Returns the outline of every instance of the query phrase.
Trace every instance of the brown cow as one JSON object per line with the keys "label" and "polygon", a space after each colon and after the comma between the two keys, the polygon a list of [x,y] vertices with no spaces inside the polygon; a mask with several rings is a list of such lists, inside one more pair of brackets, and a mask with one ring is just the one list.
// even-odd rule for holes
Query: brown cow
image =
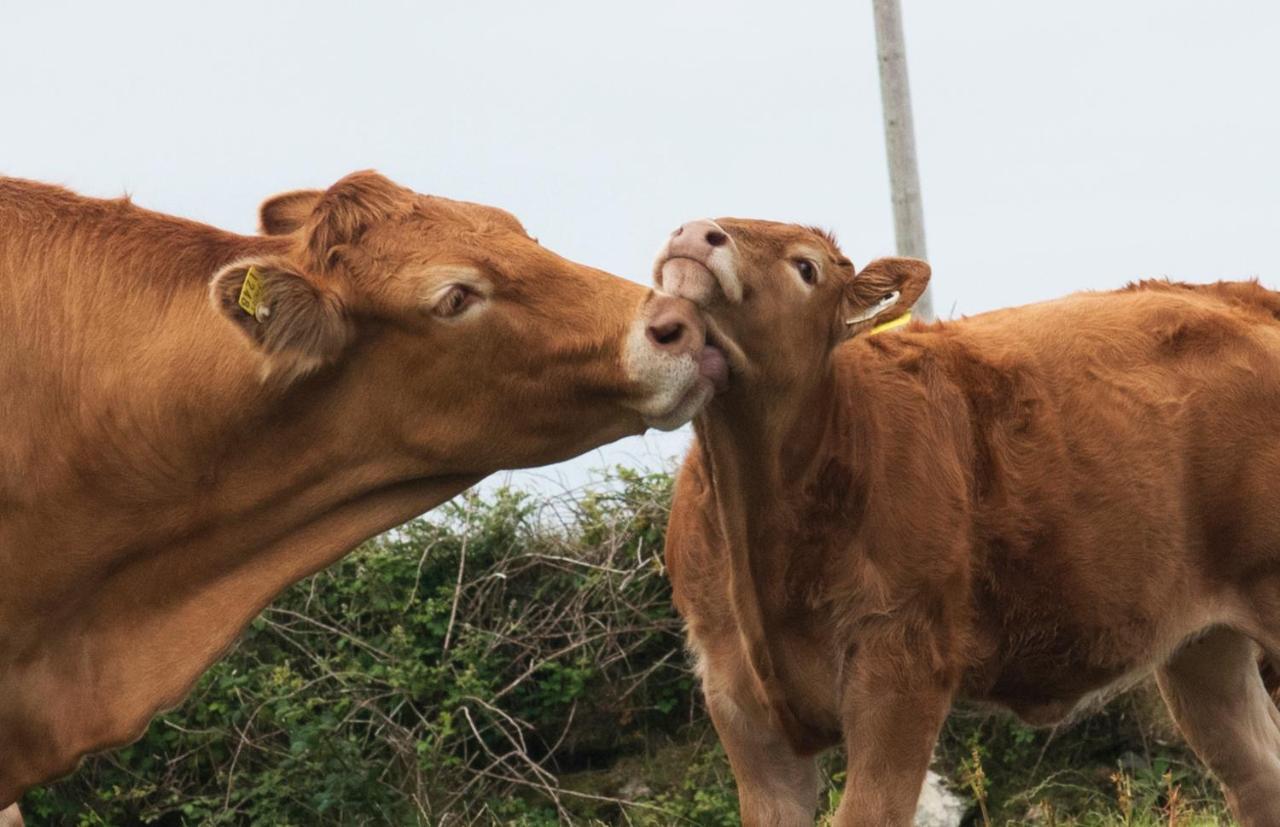
{"label": "brown cow", "polygon": [[929,266],[907,258],[874,261],[858,274],[829,237],[797,226],[729,219],[688,223],[669,241],[654,270],[659,283],[706,306],[710,339],[728,352],[731,385],[695,418],[697,441],[678,478],[666,552],[676,600],[698,659],[710,713],[733,765],[745,824],[809,824],[818,799],[814,753],[843,742],[849,773],[836,824],[909,825],[940,725],[958,696],[1005,706],[1032,723],[1056,722],[1090,700],[1155,670],[1167,704],[1192,746],[1221,779],[1233,810],[1246,826],[1280,825],[1280,716],[1267,699],[1255,661],[1255,645],[1280,654],[1280,296],[1249,282],[1196,287],[1152,282],[868,338],[872,325],[901,313],[925,288]]}
{"label": "brown cow", "polygon": [[562,259],[533,240],[514,217],[498,209],[416,194],[372,172],[349,175],[326,191],[293,192],[268,200],[260,210],[264,236],[247,238],[117,201],[90,200],[59,188],[0,178],[0,651],[0,813],[28,787],[66,772],[86,752],[133,739],[157,710],[175,704],[271,597],[367,538],[434,507],[494,470],[553,462],[649,427],[679,426],[708,398],[724,362],[704,346],[704,325],[691,303]]}

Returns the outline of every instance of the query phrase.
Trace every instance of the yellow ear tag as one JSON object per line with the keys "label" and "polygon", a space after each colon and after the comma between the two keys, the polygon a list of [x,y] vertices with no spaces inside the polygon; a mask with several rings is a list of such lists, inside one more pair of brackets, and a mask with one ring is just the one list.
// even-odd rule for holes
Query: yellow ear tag
{"label": "yellow ear tag", "polygon": [[255,266],[249,266],[238,299],[238,305],[248,314],[255,317],[262,297],[262,282]]}
{"label": "yellow ear tag", "polygon": [[879,325],[872,329],[868,335],[874,335],[904,326],[911,321],[911,315],[909,312],[899,317]]}

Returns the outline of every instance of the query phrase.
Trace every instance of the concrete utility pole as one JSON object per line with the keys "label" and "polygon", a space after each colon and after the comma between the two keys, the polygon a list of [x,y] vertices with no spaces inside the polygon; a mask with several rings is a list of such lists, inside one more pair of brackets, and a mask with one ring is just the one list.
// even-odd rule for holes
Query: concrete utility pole
{"label": "concrete utility pole", "polygon": [[[923,216],[901,13],[899,0],[872,0],[874,9],[887,155],[888,159],[897,251],[899,255],[926,259],[926,251]],[[916,303],[913,313],[926,321],[934,318],[930,288]]]}

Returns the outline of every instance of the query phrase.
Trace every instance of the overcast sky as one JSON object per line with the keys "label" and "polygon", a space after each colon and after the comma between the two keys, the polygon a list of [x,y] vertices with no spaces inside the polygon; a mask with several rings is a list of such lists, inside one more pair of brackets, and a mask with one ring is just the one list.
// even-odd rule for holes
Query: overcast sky
{"label": "overcast sky", "polygon": [[[278,190],[326,186],[348,171],[373,167],[416,190],[499,205],[516,213],[543,244],[570,257],[644,282],[661,237],[687,218],[733,214],[831,226],[857,264],[894,252],[870,0],[741,2],[326,3],[77,3],[0,0],[0,173],[62,183],[90,195],[115,196],[128,191],[138,204],[244,232],[254,231],[258,202]],[[1280,289],[1280,5],[1272,1],[1078,0],[1066,2],[903,0],[935,307],[941,316],[969,314],[1154,275],[1201,280],[1255,276]],[[659,461],[682,451],[686,432],[623,443],[518,483],[550,477],[576,482],[590,465]]]}

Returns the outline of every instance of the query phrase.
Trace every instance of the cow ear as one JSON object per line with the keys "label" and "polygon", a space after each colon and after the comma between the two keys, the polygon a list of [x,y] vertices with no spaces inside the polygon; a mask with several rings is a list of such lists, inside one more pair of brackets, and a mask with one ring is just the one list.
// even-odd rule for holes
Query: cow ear
{"label": "cow ear", "polygon": [[308,220],[324,193],[319,190],[297,190],[276,195],[264,201],[259,210],[260,232],[265,235],[277,236],[290,234],[301,228]]}
{"label": "cow ear", "polygon": [[260,374],[262,378],[288,382],[311,373],[338,360],[351,337],[351,323],[340,297],[331,290],[318,285],[294,269],[271,262],[242,261],[223,268],[210,281],[210,298],[215,308],[243,334],[261,357]]}
{"label": "cow ear", "polygon": [[931,272],[930,266],[922,260],[898,257],[888,257],[875,260],[854,276],[845,286],[841,306],[842,340],[873,329],[878,325],[898,318],[906,314],[927,288]]}

